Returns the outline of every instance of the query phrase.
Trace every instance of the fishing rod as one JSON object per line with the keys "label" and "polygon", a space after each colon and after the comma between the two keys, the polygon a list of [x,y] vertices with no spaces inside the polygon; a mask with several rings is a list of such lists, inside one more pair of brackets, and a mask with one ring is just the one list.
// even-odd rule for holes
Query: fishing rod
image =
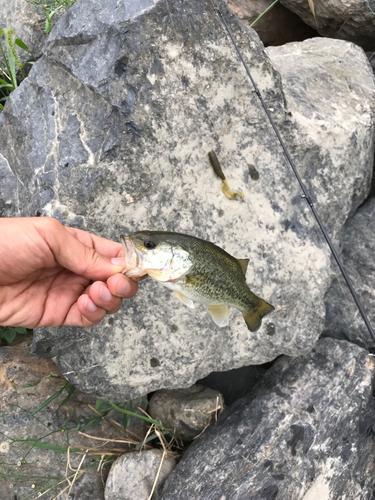
{"label": "fishing rod", "polygon": [[303,193],[302,196],[306,201],[314,216],[337,264],[346,283],[358,309],[372,338],[375,343],[375,333],[358,296],[353,287],[350,279],[323,224],[293,161],[286,146],[274,121],[267,107],[259,89],[248,67],[228,25],[216,1],[217,0],[211,0],[214,9],[217,13],[225,28],[228,34],[240,60],[253,86],[255,92],[260,101],[262,106],[275,133],[286,157],[300,186]]}

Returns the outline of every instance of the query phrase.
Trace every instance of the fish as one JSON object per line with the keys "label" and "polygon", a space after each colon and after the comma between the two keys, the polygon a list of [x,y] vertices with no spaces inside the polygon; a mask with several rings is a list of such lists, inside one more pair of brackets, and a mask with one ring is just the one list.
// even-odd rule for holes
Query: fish
{"label": "fish", "polygon": [[159,231],[142,231],[127,235],[119,235],[125,251],[126,269],[122,272],[130,278],[137,281],[147,275],[173,291],[174,295],[185,305],[191,309],[195,308],[194,302],[206,305],[216,325],[223,327],[229,324],[228,307],[233,307],[241,311],[247,326],[251,332],[257,331],[261,325],[262,318],[273,311],[274,307],[252,292],[246,282],[246,271],[250,259],[237,259],[215,244],[189,235],[179,233]]}

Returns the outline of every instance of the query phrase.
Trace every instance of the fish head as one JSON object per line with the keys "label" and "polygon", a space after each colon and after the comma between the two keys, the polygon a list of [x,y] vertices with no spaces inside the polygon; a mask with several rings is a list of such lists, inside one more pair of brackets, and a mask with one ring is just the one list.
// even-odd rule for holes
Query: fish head
{"label": "fish head", "polygon": [[147,274],[156,280],[165,282],[170,281],[175,281],[187,274],[192,266],[192,263],[188,252],[176,241],[167,236],[167,233],[147,231],[143,231],[120,237],[124,247],[127,267],[124,271],[125,275],[131,277],[139,277]]}

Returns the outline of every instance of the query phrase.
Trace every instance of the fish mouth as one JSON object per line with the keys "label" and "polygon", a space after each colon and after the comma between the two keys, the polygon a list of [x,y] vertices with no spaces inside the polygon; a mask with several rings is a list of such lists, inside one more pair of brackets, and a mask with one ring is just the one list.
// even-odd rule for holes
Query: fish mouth
{"label": "fish mouth", "polygon": [[140,254],[137,250],[129,235],[120,235],[120,240],[123,246],[125,253],[126,268],[122,273],[129,275],[129,271],[136,269],[140,265],[142,256]]}

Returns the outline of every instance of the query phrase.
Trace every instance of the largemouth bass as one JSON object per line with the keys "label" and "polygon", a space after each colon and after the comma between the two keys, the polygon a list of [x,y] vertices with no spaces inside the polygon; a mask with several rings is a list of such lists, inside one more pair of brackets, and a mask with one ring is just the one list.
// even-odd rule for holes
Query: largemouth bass
{"label": "largemouth bass", "polygon": [[188,235],[170,232],[141,231],[127,236],[121,235],[120,239],[124,245],[127,268],[123,271],[125,275],[135,280],[139,279],[147,274],[167,287],[171,289],[177,298],[188,307],[194,308],[194,302],[206,305],[215,323],[220,327],[227,326],[229,322],[228,307],[233,307],[241,311],[249,330],[253,332],[259,328],[263,317],[273,311],[274,307],[253,293],[246,283],[246,272],[249,259],[236,259],[221,248],[207,241]]}

